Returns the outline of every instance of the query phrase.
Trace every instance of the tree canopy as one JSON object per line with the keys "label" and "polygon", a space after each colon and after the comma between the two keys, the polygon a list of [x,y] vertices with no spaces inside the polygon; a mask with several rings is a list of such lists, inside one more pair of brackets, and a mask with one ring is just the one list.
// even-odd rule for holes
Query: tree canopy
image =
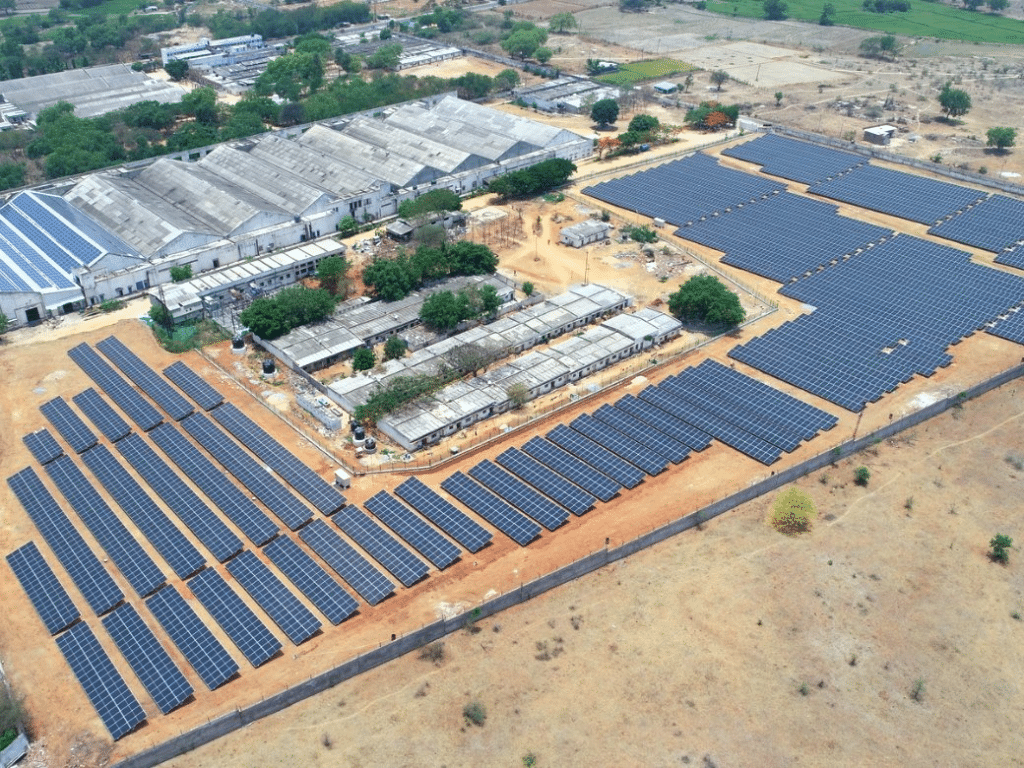
{"label": "tree canopy", "polygon": [[299,284],[284,289],[271,298],[262,297],[257,299],[239,315],[239,321],[258,337],[269,340],[280,337],[292,329],[328,317],[334,310],[334,298],[324,289],[309,289]]}
{"label": "tree canopy", "polygon": [[660,125],[658,118],[647,114],[636,114],[630,121],[628,127],[628,131],[640,134],[648,134],[658,129]]}
{"label": "tree canopy", "polygon": [[710,75],[710,80],[712,84],[716,86],[716,90],[720,92],[722,90],[722,86],[730,79],[730,75],[724,70],[713,70]]}
{"label": "tree canopy", "polygon": [[564,184],[570,175],[576,171],[576,166],[570,161],[558,158],[553,158],[517,171],[510,172],[494,178],[488,182],[488,189],[504,198],[517,197],[527,197],[544,192]]}
{"label": "tree canopy", "polygon": [[548,27],[551,32],[558,34],[567,33],[578,29],[578,23],[574,16],[568,12],[554,14],[549,20]]}
{"label": "tree canopy", "polygon": [[461,241],[453,244],[445,243],[436,248],[422,245],[411,255],[401,250],[394,258],[376,258],[363,269],[363,283],[372,287],[376,295],[383,300],[390,301],[401,299],[426,282],[451,276],[493,274],[497,268],[498,258],[487,246],[469,241]]}
{"label": "tree canopy", "polygon": [[953,88],[951,83],[947,82],[938,96],[939,103],[948,118],[960,117],[968,112],[971,108],[972,104],[970,95],[965,91]]}
{"label": "tree canopy", "polygon": [[619,104],[615,99],[609,98],[596,101],[592,106],[590,114],[590,118],[602,126],[614,124],[618,118],[619,114]]}
{"label": "tree canopy", "polygon": [[428,192],[414,199],[404,201],[399,205],[398,212],[403,219],[411,220],[427,216],[432,213],[447,211],[459,211],[462,207],[462,202],[458,195],[448,189],[436,189]]}
{"label": "tree canopy", "polygon": [[376,359],[372,349],[365,347],[359,347],[353,352],[353,371],[360,371],[372,369],[376,363]]}
{"label": "tree canopy", "polygon": [[668,307],[672,313],[683,320],[703,322],[713,326],[733,327],[741,323],[745,318],[745,313],[736,294],[729,290],[717,277],[710,275],[699,275],[690,279],[669,297]]}
{"label": "tree canopy", "polygon": [[987,134],[987,146],[993,147],[1001,151],[1014,146],[1017,132],[1015,128],[1009,127],[993,127],[988,129]]}
{"label": "tree canopy", "polygon": [[182,59],[174,59],[167,63],[164,68],[170,78],[175,81],[179,81],[185,78],[189,72],[189,65],[187,61]]}
{"label": "tree canopy", "polygon": [[329,256],[319,261],[316,274],[322,288],[326,290],[332,295],[347,295],[348,284],[347,275],[351,265],[343,256]]}
{"label": "tree canopy", "polygon": [[763,5],[764,18],[768,20],[785,20],[788,16],[788,4],[783,0],[764,0]]}
{"label": "tree canopy", "polygon": [[869,58],[895,60],[900,52],[901,48],[896,37],[892,35],[883,35],[881,36],[869,37],[862,41],[859,47],[860,55]]}
{"label": "tree canopy", "polygon": [[739,115],[739,105],[723,105],[716,102],[702,102],[697,108],[688,111],[684,119],[685,123],[694,127],[707,130],[715,130],[735,124]]}

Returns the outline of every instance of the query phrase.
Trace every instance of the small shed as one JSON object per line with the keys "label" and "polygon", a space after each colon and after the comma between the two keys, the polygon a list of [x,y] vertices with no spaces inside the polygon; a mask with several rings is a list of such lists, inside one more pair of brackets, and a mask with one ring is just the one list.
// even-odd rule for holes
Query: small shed
{"label": "small shed", "polygon": [[560,240],[563,244],[578,248],[594,242],[608,239],[611,228],[610,223],[589,220],[560,229]]}
{"label": "small shed", "polygon": [[387,235],[393,240],[400,242],[406,242],[411,239],[414,229],[409,223],[402,219],[398,220],[387,225],[386,230]]}
{"label": "small shed", "polygon": [[666,81],[656,83],[652,86],[655,92],[665,95],[675,93],[678,88],[676,84]]}
{"label": "small shed", "polygon": [[863,136],[865,141],[874,144],[883,146],[888,145],[897,131],[897,127],[892,125],[887,124],[885,125],[875,126],[864,129]]}

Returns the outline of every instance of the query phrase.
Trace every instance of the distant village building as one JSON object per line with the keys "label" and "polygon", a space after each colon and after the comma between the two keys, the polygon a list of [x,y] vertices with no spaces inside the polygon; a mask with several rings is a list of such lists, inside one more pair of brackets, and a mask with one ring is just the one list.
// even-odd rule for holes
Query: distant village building
{"label": "distant village building", "polygon": [[678,86],[676,84],[666,81],[656,83],[652,86],[655,92],[665,95],[672,94],[678,90]]}
{"label": "distant village building", "polygon": [[611,227],[609,223],[593,220],[588,220],[560,229],[560,242],[576,248],[580,248],[591,243],[608,239]]}
{"label": "distant village building", "polygon": [[590,106],[597,101],[608,98],[616,99],[622,94],[618,87],[604,85],[582,77],[565,76],[549,81],[543,81],[537,84],[514,89],[513,94],[519,100],[540,111],[552,113],[579,114],[589,113]]}
{"label": "distant village building", "polygon": [[864,129],[863,136],[865,141],[874,144],[884,146],[888,145],[898,130],[896,126],[886,124],[884,125],[871,127]]}

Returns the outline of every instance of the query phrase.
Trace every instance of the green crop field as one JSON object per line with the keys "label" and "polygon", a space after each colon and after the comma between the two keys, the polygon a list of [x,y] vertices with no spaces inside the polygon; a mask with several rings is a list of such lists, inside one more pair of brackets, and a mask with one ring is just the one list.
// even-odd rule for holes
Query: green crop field
{"label": "green crop field", "polygon": [[624,86],[630,86],[641,81],[656,79],[691,71],[696,68],[691,65],[680,61],[669,59],[654,59],[623,64],[618,71],[595,77],[597,81],[613,85]]}
{"label": "green crop field", "polygon": [[[926,0],[912,0],[911,10],[907,12],[881,14],[864,11],[861,0],[831,0],[836,9],[835,24],[899,35],[1006,44],[1024,44],[1024,21],[1006,18],[981,11],[972,11]],[[718,13],[753,18],[763,18],[763,4],[757,0],[738,0],[734,1],[708,0],[707,9]],[[789,18],[817,23],[825,0],[787,0]]]}

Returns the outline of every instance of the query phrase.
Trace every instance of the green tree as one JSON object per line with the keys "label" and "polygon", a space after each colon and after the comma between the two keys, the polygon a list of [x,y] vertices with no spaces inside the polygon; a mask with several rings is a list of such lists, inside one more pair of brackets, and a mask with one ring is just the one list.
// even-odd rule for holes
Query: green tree
{"label": "green tree", "polygon": [[291,102],[297,102],[302,97],[318,91],[324,82],[324,66],[323,59],[319,54],[298,52],[279,57],[271,61],[263,72],[257,77],[253,90],[258,96],[270,96],[275,94]]}
{"label": "green tree", "polygon": [[358,224],[353,216],[347,215],[338,221],[337,230],[342,237],[347,237],[356,234],[358,230]]}
{"label": "green tree", "polygon": [[175,81],[180,81],[187,77],[189,70],[189,65],[187,61],[182,59],[174,59],[167,63],[164,68],[170,78]]}
{"label": "green tree", "polygon": [[1015,145],[1016,135],[1016,129],[1011,127],[993,127],[988,129],[987,134],[987,146],[996,148],[997,150],[1002,151]]}
{"label": "green tree", "polygon": [[542,64],[547,64],[553,56],[553,51],[549,48],[542,46],[537,48],[534,54],[534,58]]}
{"label": "green tree", "polygon": [[24,163],[8,162],[0,162],[0,190],[11,189],[25,185],[25,179],[26,167]]}
{"label": "green tree", "polygon": [[854,474],[855,484],[866,487],[868,485],[870,478],[870,472],[867,467],[861,466],[855,470]]}
{"label": "green tree", "polygon": [[170,269],[170,277],[173,282],[177,283],[186,281],[191,279],[193,275],[192,267],[189,263],[184,265],[172,266]]}
{"label": "green tree", "polygon": [[462,208],[462,201],[456,193],[446,189],[436,189],[428,192],[416,198],[403,201],[399,206],[398,211],[400,217],[410,221],[425,217],[437,212],[457,211]]}
{"label": "green tree", "polygon": [[782,0],[764,0],[763,7],[764,18],[770,20],[785,20],[788,16],[788,4]]}
{"label": "green tree", "polygon": [[372,369],[376,363],[376,359],[373,350],[367,347],[360,347],[355,350],[352,357],[354,371],[360,371]]}
{"label": "green tree", "polygon": [[781,106],[784,97],[784,93],[781,91],[777,91],[774,95],[776,102],[776,107]]}
{"label": "green tree", "polygon": [[596,101],[591,108],[590,117],[602,127],[613,124],[617,121],[619,114],[619,104],[615,99],[609,98]]}
{"label": "green tree", "polygon": [[990,550],[989,555],[990,559],[1004,565],[1008,563],[1009,555],[1009,551],[1013,543],[1013,539],[1006,535],[1002,534],[998,534],[990,540]]}
{"label": "green tree", "polygon": [[385,301],[394,301],[406,297],[419,283],[419,276],[412,268],[408,258],[403,253],[394,258],[377,258],[363,268],[363,282],[368,286],[372,287],[377,297]]}
{"label": "green tree", "polygon": [[541,29],[517,29],[501,41],[500,45],[509,55],[523,59],[533,57],[538,49],[546,40],[546,34]]}
{"label": "green tree", "polygon": [[525,296],[529,297],[534,293],[535,287],[533,283],[529,281],[527,281],[522,284],[521,288]]}
{"label": "green tree", "polygon": [[716,86],[716,90],[720,92],[723,86],[730,78],[729,74],[723,70],[713,70],[710,75],[710,80],[712,84]]}
{"label": "green tree", "polygon": [[10,322],[6,315],[0,312],[0,336],[6,333],[10,326]]}
{"label": "green tree", "polygon": [[562,185],[577,168],[571,161],[559,158],[553,158],[517,171],[510,172],[494,178],[488,182],[488,190],[504,197],[526,197],[548,191]]}
{"label": "green tree", "polygon": [[643,114],[636,114],[630,121],[627,131],[646,135],[658,130],[660,124],[659,119],[651,115]]}
{"label": "green tree", "polygon": [[1009,7],[1009,0],[988,0],[988,6],[993,13],[998,13],[1005,10]]}
{"label": "green tree", "polygon": [[285,334],[293,328],[323,319],[330,315],[334,309],[334,298],[324,289],[309,289],[301,285],[296,285],[284,289],[272,298],[258,298],[239,315],[239,320],[255,334],[261,338],[271,340]]}
{"label": "green tree", "polygon": [[396,334],[388,337],[384,345],[384,355],[383,359],[387,361],[404,357],[407,351],[407,345],[405,341]]}
{"label": "green tree", "polygon": [[835,5],[831,2],[827,2],[823,5],[821,14],[818,23],[823,26],[834,26],[837,13]]}
{"label": "green tree", "polygon": [[331,256],[320,260],[317,266],[316,275],[320,283],[320,287],[328,291],[332,296],[340,294],[344,297],[348,292],[348,280],[347,275],[351,265],[343,256]]}
{"label": "green tree", "polygon": [[310,32],[295,38],[293,42],[295,52],[313,54],[325,59],[331,55],[331,40],[316,32]]}
{"label": "green tree", "polygon": [[530,391],[526,384],[518,382],[510,385],[506,390],[506,394],[513,408],[519,410],[530,400]]}
{"label": "green tree", "polygon": [[950,119],[964,115],[971,109],[972,104],[970,95],[965,91],[951,87],[951,83],[947,82],[938,97],[939,103],[946,115],[947,119]]}
{"label": "green tree", "polygon": [[860,55],[869,58],[873,58],[895,60],[901,51],[901,48],[896,37],[892,35],[885,35],[881,36],[871,37],[862,41],[859,47]]}
{"label": "green tree", "polygon": [[519,74],[514,69],[505,69],[493,77],[493,86],[494,90],[499,91],[511,90],[517,86],[520,82]]}
{"label": "green tree", "polygon": [[501,306],[503,302],[494,286],[487,284],[481,287],[479,291],[479,296],[481,304],[481,314],[488,316],[494,315]]}
{"label": "green tree", "polygon": [[396,43],[391,43],[382,46],[365,59],[365,64],[368,69],[395,70],[399,64],[401,54],[403,50],[403,45]]}
{"label": "green tree", "polygon": [[682,319],[692,321],[700,321],[713,326],[733,327],[745,320],[745,313],[736,294],[730,291],[717,277],[710,275],[700,275],[692,278],[680,286],[679,290],[670,295],[668,304],[671,312]]}
{"label": "green tree", "polygon": [[442,332],[447,332],[455,328],[465,317],[468,308],[467,303],[454,293],[450,291],[440,291],[428,297],[423,303],[419,316],[422,322],[435,330]]}
{"label": "green tree", "polygon": [[768,521],[771,526],[781,533],[792,536],[808,530],[816,518],[817,512],[811,499],[807,493],[796,487],[791,487],[780,493],[775,499]]}
{"label": "green tree", "polygon": [[568,12],[564,12],[552,16],[549,20],[548,29],[552,32],[558,34],[563,34],[575,31],[578,27],[578,23],[574,16]]}
{"label": "green tree", "polygon": [[154,326],[160,327],[169,332],[173,329],[174,323],[173,316],[166,306],[160,303],[154,303],[151,307],[148,313],[149,319],[153,322]]}

